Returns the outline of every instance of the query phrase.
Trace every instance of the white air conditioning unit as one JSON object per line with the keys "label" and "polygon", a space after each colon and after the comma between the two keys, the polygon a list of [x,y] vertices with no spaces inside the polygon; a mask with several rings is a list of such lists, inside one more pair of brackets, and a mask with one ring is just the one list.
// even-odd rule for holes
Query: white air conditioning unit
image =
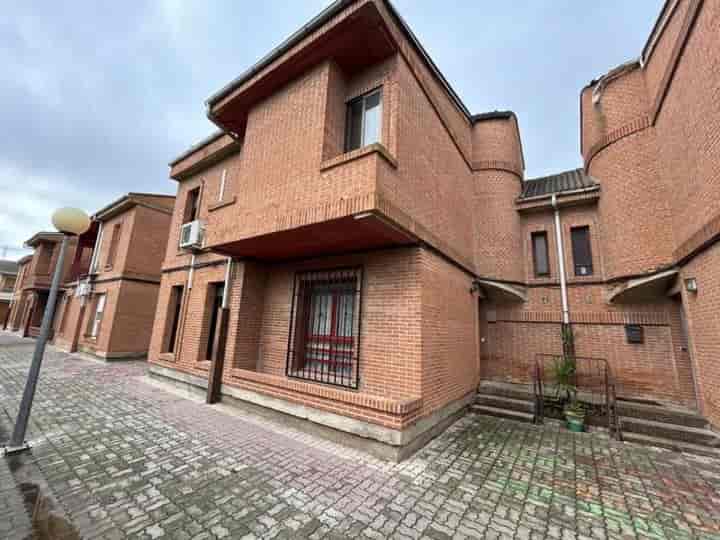
{"label": "white air conditioning unit", "polygon": [[190,222],[181,225],[179,247],[182,248],[200,248],[202,245],[204,229],[203,223],[199,220],[197,220]]}
{"label": "white air conditioning unit", "polygon": [[92,290],[91,286],[89,282],[83,282],[79,283],[76,289],[75,294],[76,297],[81,297],[90,295]]}

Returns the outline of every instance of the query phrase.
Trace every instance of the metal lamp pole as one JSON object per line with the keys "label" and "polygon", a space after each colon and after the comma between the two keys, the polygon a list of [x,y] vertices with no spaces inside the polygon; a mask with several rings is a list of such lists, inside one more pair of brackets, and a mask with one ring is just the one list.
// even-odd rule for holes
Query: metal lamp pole
{"label": "metal lamp pole", "polygon": [[[37,339],[31,364],[11,440],[5,448],[5,455],[21,452],[29,449],[29,445],[25,440],[25,435],[29,419],[44,353],[54,316],[58,291],[63,272],[65,254],[69,236],[68,230],[78,235],[86,231],[89,225],[89,220],[85,214],[80,211],[69,209],[60,209],[53,217],[53,221],[63,234],[60,250],[53,277],[39,335]],[[64,223],[61,218],[75,218],[75,226],[61,227]],[[87,224],[77,223],[82,221],[82,216]],[[65,210],[65,215],[58,215]]]}

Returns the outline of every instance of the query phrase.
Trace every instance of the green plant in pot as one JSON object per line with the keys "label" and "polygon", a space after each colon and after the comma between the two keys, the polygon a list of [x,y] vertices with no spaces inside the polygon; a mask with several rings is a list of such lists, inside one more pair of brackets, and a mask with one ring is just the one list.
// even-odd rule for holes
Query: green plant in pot
{"label": "green plant in pot", "polygon": [[562,405],[568,428],[572,431],[584,432],[585,410],[582,404],[577,400],[577,388],[575,384],[576,365],[573,357],[565,356],[555,362],[554,369],[554,377],[556,381],[555,392],[557,401]]}
{"label": "green plant in pot", "polygon": [[585,420],[586,412],[583,404],[576,399],[575,399],[564,409],[568,430],[575,432],[583,432],[585,429]]}

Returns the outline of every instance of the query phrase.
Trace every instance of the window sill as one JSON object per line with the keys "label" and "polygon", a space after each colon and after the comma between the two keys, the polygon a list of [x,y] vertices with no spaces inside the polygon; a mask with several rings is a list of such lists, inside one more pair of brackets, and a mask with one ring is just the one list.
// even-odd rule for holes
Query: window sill
{"label": "window sill", "polygon": [[209,205],[208,210],[210,212],[220,209],[233,204],[236,202],[236,196],[233,196],[229,199],[228,199],[214,203],[214,204]]}
{"label": "window sill", "polygon": [[365,156],[370,154],[377,153],[390,164],[393,168],[397,168],[398,164],[396,158],[392,156],[385,146],[380,143],[373,143],[373,144],[342,154],[334,158],[332,158],[321,163],[320,170],[322,172]]}

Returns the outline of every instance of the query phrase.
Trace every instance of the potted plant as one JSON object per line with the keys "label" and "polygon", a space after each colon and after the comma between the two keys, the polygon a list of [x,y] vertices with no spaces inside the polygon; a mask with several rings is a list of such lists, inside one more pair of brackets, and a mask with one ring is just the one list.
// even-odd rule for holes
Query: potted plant
{"label": "potted plant", "polygon": [[568,429],[575,432],[584,432],[585,410],[583,406],[577,399],[577,388],[574,383],[576,370],[576,366],[573,358],[565,356],[556,361],[554,368],[554,376],[556,381],[555,394],[556,400],[561,404],[566,421]]}
{"label": "potted plant", "polygon": [[583,404],[576,399],[574,399],[564,410],[566,420],[566,424],[569,430],[575,432],[583,432],[585,429],[585,420],[586,412]]}

